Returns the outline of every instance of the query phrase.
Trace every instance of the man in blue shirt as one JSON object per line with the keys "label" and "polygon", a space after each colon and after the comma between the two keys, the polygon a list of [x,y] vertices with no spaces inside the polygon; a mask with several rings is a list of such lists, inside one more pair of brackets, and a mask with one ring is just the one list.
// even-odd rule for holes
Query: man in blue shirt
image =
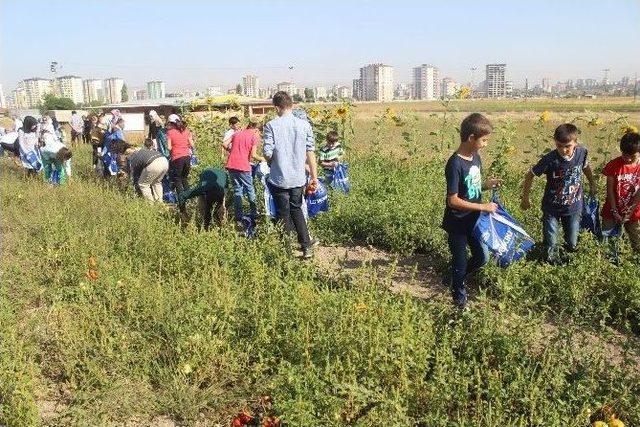
{"label": "man in blue shirt", "polygon": [[309,123],[296,117],[292,113],[293,102],[290,96],[285,92],[281,91],[274,94],[273,101],[279,117],[272,120],[265,125],[263,133],[264,143],[264,155],[270,166],[270,173],[267,179],[267,184],[276,204],[278,215],[278,220],[284,223],[285,231],[290,233],[295,230],[305,258],[311,258],[313,254],[311,241],[302,209],[304,187],[306,182],[305,164],[309,164],[312,186],[317,183],[317,169],[313,131]]}

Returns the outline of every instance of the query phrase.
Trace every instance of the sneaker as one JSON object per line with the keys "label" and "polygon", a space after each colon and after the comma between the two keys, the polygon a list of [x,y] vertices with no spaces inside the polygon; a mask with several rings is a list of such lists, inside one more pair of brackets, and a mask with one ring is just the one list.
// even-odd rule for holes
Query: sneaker
{"label": "sneaker", "polygon": [[313,248],[314,247],[310,246],[302,249],[302,258],[305,259],[311,259],[313,256]]}
{"label": "sneaker", "polygon": [[314,238],[310,240],[310,246],[315,247],[320,245],[320,241],[317,239]]}

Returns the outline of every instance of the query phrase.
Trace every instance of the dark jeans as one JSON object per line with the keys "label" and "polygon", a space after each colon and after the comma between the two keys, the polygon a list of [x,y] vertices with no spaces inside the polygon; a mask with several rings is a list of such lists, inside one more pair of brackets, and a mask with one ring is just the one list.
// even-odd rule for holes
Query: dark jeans
{"label": "dark jeans", "polygon": [[298,187],[287,189],[280,188],[275,186],[270,183],[267,183],[274,200],[278,214],[277,220],[284,223],[285,232],[289,233],[296,232],[298,240],[303,249],[307,248],[311,245],[309,233],[306,221],[302,210],[303,196],[303,191],[304,187]]}
{"label": "dark jeans", "polygon": [[257,210],[256,195],[251,172],[245,172],[233,170],[229,170],[229,173],[233,189],[234,197],[234,203],[235,217],[236,221],[241,221],[243,214],[243,196],[246,192],[249,201],[250,209],[250,215],[253,219],[257,218]]}
{"label": "dark jeans", "polygon": [[580,224],[581,212],[574,213],[576,214],[565,216],[556,216],[545,213],[543,215],[543,242],[545,246],[547,261],[554,262],[558,260],[559,254],[557,239],[557,235],[560,223],[562,226],[566,248],[570,251],[576,251],[577,243]]}
{"label": "dark jeans", "polygon": [[[190,170],[190,156],[184,156],[171,161],[169,171],[170,179],[176,191],[176,194],[179,194],[188,189],[189,189],[188,181],[188,177]],[[180,209],[182,210],[186,209],[184,203],[179,205]]]}
{"label": "dark jeans", "polygon": [[224,219],[225,212],[224,191],[218,190],[210,190],[199,197],[200,204],[202,212],[204,229],[209,231],[212,218],[212,213],[215,207],[215,218],[217,225],[221,225]]}
{"label": "dark jeans", "polygon": [[[471,231],[464,233],[448,233],[448,243],[452,257],[451,274],[451,290],[454,301],[458,304],[465,304],[467,300],[467,293],[465,287],[465,278],[467,274],[471,273],[480,268],[487,263],[489,258],[487,247],[481,242],[472,236]],[[471,258],[467,261],[467,244],[471,250]]]}

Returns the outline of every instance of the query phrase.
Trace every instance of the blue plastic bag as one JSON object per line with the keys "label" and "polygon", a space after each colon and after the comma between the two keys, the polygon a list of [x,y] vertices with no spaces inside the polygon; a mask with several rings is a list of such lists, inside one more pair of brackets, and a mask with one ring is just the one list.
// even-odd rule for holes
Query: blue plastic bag
{"label": "blue plastic bag", "polygon": [[35,149],[30,151],[26,153],[20,149],[20,157],[22,162],[28,164],[30,168],[37,172],[41,170],[43,166],[39,151],[39,150]]}
{"label": "blue plastic bag", "polygon": [[262,180],[264,188],[264,195],[265,215],[273,219],[277,219],[277,210],[274,198],[273,198],[266,182],[266,176]]}
{"label": "blue plastic bag", "polygon": [[342,163],[338,163],[335,167],[329,179],[329,182],[332,188],[341,191],[346,194],[350,192],[350,183],[348,175],[348,166]]}
{"label": "blue plastic bag", "polygon": [[479,217],[473,229],[473,236],[486,245],[490,252],[495,258],[499,266],[504,268],[513,262],[523,258],[530,249],[534,246],[534,242],[531,238],[521,226],[504,208],[500,203],[498,197],[494,194],[492,201],[498,205],[498,210],[494,213],[488,213],[484,212],[480,213]]}
{"label": "blue plastic bag", "polygon": [[314,217],[322,212],[326,212],[329,210],[328,193],[326,188],[322,181],[318,180],[318,184],[314,193],[307,195],[306,201],[307,209],[309,217],[313,218]]}
{"label": "blue plastic bag", "polygon": [[245,238],[251,239],[255,238],[257,234],[256,227],[256,223],[255,219],[247,215],[243,215],[240,222],[244,231]]}
{"label": "blue plastic bag", "polygon": [[199,164],[199,160],[196,155],[195,152],[195,148],[193,147],[191,148],[190,165],[192,167],[197,167]]}
{"label": "blue plastic bag", "polygon": [[49,182],[54,185],[59,185],[60,183],[60,173],[58,169],[57,168],[52,170],[49,178]]}
{"label": "blue plastic bag", "polygon": [[178,199],[176,193],[171,188],[169,180],[166,174],[162,181],[163,195],[163,201],[166,203],[172,204],[176,204],[178,203]]}
{"label": "blue plastic bag", "polygon": [[590,232],[599,237],[600,237],[601,233],[601,226],[599,212],[599,202],[596,198],[590,197],[585,197],[583,201],[583,206],[580,227],[582,230],[586,230]]}

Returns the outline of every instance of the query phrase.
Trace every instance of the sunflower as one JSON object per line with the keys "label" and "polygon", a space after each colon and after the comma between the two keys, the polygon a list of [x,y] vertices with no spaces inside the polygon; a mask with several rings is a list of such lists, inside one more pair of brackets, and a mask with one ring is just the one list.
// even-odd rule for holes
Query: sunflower
{"label": "sunflower", "polygon": [[549,120],[550,116],[550,112],[546,110],[540,114],[539,119],[540,122],[546,122]]}
{"label": "sunflower", "polygon": [[345,106],[343,106],[336,109],[336,115],[343,118],[346,117],[349,112],[349,109]]}
{"label": "sunflower", "polygon": [[590,126],[594,127],[602,125],[603,122],[602,119],[598,118],[599,117],[595,117],[593,118],[587,122],[588,126]]}
{"label": "sunflower", "polygon": [[620,129],[622,135],[629,133],[638,133],[638,129],[636,126],[632,125],[625,125],[626,126],[622,126]]}

